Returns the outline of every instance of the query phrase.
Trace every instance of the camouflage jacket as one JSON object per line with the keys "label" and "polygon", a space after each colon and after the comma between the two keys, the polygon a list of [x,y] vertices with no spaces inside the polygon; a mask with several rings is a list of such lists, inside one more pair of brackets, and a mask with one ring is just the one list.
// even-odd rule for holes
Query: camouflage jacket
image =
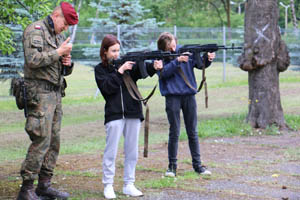
{"label": "camouflage jacket", "polygon": [[[61,59],[56,50],[60,45],[64,42],[65,38],[62,34],[55,34],[54,28],[51,27],[49,23],[49,16],[43,20],[38,21],[31,24],[26,28],[23,34],[23,45],[25,62],[24,69],[24,75],[25,79],[44,80],[48,81],[56,86],[61,86],[63,83],[63,65],[60,60]],[[65,76],[71,74],[73,68],[73,63],[72,66],[65,66]]]}

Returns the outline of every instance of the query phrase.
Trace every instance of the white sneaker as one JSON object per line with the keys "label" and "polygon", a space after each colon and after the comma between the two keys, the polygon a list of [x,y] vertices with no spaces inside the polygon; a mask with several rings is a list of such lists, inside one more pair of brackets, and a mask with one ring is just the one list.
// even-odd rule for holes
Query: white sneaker
{"label": "white sneaker", "polygon": [[203,175],[211,175],[212,173],[208,170],[207,169],[203,172],[199,174]]}
{"label": "white sneaker", "polygon": [[124,186],[123,189],[123,194],[134,197],[143,196],[143,193],[136,188],[133,184],[128,184]]}
{"label": "white sneaker", "polygon": [[165,174],[166,177],[175,177],[176,175],[176,170],[174,169],[168,169]]}
{"label": "white sneaker", "polygon": [[199,165],[201,166],[199,166],[195,168],[194,169],[196,173],[203,175],[211,175],[212,173],[208,170],[207,169],[205,166]]}
{"label": "white sneaker", "polygon": [[104,197],[107,199],[115,199],[116,197],[113,187],[111,184],[109,184],[105,186],[104,189]]}

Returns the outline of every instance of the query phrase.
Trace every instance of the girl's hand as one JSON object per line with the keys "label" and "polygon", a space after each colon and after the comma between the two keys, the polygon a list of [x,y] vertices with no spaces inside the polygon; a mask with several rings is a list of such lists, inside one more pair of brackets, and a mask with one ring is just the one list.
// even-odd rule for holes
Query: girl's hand
{"label": "girl's hand", "polygon": [[119,73],[121,74],[125,73],[123,72],[127,70],[132,70],[132,66],[136,63],[132,61],[126,61],[118,70]]}

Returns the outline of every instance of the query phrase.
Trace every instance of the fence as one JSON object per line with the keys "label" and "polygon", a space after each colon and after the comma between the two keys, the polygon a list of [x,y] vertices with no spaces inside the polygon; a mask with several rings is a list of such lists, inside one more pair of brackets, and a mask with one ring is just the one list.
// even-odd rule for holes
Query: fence
{"label": "fence", "polygon": [[[128,37],[126,30],[120,26],[116,26],[112,27],[86,28],[80,27],[77,29],[75,41],[72,52],[72,59],[83,64],[94,66],[99,62],[99,51],[102,38],[107,34],[115,34],[121,42],[121,48],[127,43],[138,44],[138,48],[131,48],[130,50],[156,50],[156,42],[159,34],[166,31],[173,33],[178,39],[178,44],[201,44],[216,43],[220,45],[230,46],[233,42],[237,46],[243,46],[244,38],[244,29],[229,29],[224,27],[214,28],[201,28],[179,27],[148,28],[138,29],[134,30],[137,34],[131,37]],[[291,29],[287,29],[282,31],[282,37],[287,44],[290,51],[291,64],[296,65],[300,65],[299,38],[298,34]],[[224,69],[223,72],[223,80],[226,81],[226,63],[231,63],[236,65],[238,56],[241,54],[241,51],[220,51],[222,52],[217,52],[216,61],[223,62]],[[1,66],[4,63],[10,63],[13,65],[23,65],[23,55],[22,51],[19,47],[17,52],[9,57],[0,56],[0,69],[3,73]],[[16,40],[20,47],[20,30],[15,30]],[[125,53],[126,49],[122,48],[120,53]],[[1,74],[0,72],[0,79],[2,79]]]}

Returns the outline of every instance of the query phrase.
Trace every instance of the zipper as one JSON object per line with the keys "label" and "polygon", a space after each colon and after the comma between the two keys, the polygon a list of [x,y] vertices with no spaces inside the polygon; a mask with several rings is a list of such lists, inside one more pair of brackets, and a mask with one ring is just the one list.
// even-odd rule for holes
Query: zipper
{"label": "zipper", "polygon": [[122,89],[122,85],[120,85],[121,99],[122,113],[122,118],[124,119],[125,118],[124,113],[124,107],[123,98]]}

